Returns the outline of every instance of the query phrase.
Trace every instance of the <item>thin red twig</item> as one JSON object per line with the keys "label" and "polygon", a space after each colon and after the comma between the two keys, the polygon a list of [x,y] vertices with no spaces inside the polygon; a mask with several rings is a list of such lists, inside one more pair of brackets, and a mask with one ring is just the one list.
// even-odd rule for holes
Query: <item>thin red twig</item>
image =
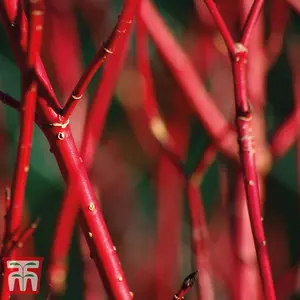
{"label": "thin red twig", "polygon": [[36,229],[40,220],[39,221],[39,218],[34,222],[27,228],[22,232],[20,233],[14,234],[16,235],[12,238],[10,247],[4,255],[6,256],[10,256],[13,252],[15,250],[23,247],[28,238],[32,236]]}
{"label": "thin red twig", "polygon": [[220,14],[218,9],[214,1],[212,0],[204,0],[205,3],[209,9],[210,12],[222,35],[230,53],[231,54],[233,54],[235,51],[235,44],[233,39],[232,38],[231,34],[228,29],[221,15]]}
{"label": "thin red twig", "polygon": [[[27,49],[25,44],[20,42],[19,38],[20,38],[19,34],[20,26],[22,26],[23,39],[27,39],[27,20],[24,12],[21,6],[19,9],[20,20],[22,20],[21,25],[18,19],[16,21],[16,12],[12,14],[12,11],[7,11],[5,6],[3,2],[0,2],[0,18],[4,27],[6,33],[10,43],[18,65],[22,73],[26,72],[27,68]],[[59,121],[59,117],[57,113],[61,107],[55,95],[52,87],[49,80],[43,64],[39,55],[36,57],[35,71],[39,84],[39,91],[38,95],[39,97],[37,105],[37,110],[40,114],[40,118],[47,122],[46,120],[50,120],[51,123]],[[9,10],[13,8],[15,6],[9,6]]]}
{"label": "thin red twig", "polygon": [[112,55],[117,47],[122,47],[123,39],[120,38],[129,30],[131,25],[133,21],[133,16],[137,5],[140,0],[126,0],[122,11],[120,15],[117,23],[112,33],[106,42],[102,46],[81,77],[68,100],[65,105],[62,114],[63,117],[66,121],[70,116],[75,107],[82,96],[93,76],[109,55]]}
{"label": "thin red twig", "polygon": [[246,19],[245,23],[241,32],[241,39],[240,37],[241,42],[244,46],[248,47],[249,43],[249,40],[255,26],[259,17],[262,7],[264,3],[264,0],[254,0],[251,8],[247,18]]}

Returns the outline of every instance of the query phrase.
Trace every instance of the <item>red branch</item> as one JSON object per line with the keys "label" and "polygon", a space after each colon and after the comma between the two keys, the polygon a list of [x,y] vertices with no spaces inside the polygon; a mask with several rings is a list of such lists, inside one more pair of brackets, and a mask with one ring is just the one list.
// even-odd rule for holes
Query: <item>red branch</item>
{"label": "red branch", "polygon": [[271,271],[270,263],[266,246],[265,236],[261,218],[260,199],[255,158],[254,138],[252,134],[252,124],[251,126],[252,117],[248,103],[247,88],[246,69],[248,57],[248,52],[247,48],[250,35],[257,20],[263,3],[263,0],[254,1],[242,31],[241,38],[241,43],[235,43],[230,35],[228,35],[228,31],[221,17],[217,12],[214,2],[210,0],[206,0],[207,7],[211,12],[228,47],[231,58],[233,71],[236,105],[236,123],[239,140],[240,156],[244,178],[244,182],[251,225],[253,235],[257,254],[264,294],[265,298],[269,300],[275,299],[275,294]]}
{"label": "red branch", "polygon": [[[40,61],[38,60],[36,65],[39,76],[41,91],[41,95],[52,101],[48,101],[41,97],[39,99],[39,124],[47,138],[51,146],[51,150],[55,155],[59,166],[66,181],[71,184],[76,182],[77,190],[80,200],[82,215],[84,221],[82,225],[93,257],[97,265],[98,269],[103,275],[103,276],[109,296],[119,299],[131,299],[131,295],[122,271],[117,255],[115,251],[101,213],[96,204],[96,198],[91,186],[84,166],[75,146],[69,127],[61,122],[61,116],[57,114],[58,108],[56,104],[56,99],[53,95],[52,89],[45,74]],[[23,54],[19,47],[19,42],[17,32],[14,28],[18,26],[10,27],[12,20],[9,20],[7,12],[0,9],[2,19],[10,41],[14,47],[15,54],[20,64],[20,68],[24,73],[24,61],[22,60]]]}
{"label": "red branch", "polygon": [[4,245],[10,239],[15,232],[19,228],[23,212],[23,207],[27,177],[29,169],[30,154],[35,117],[35,113],[37,94],[37,83],[34,68],[36,60],[40,50],[43,24],[43,18],[44,10],[42,1],[32,2],[30,4],[30,16],[28,42],[27,71],[23,77],[23,84],[24,94],[21,101],[20,124],[20,137],[17,152],[17,156],[11,190],[11,201],[9,210],[7,216],[6,233],[4,239]]}
{"label": "red branch", "polygon": [[104,281],[108,294],[117,299],[131,299],[131,295],[113,244],[110,237],[96,198],[95,194],[90,183],[85,167],[76,147],[69,126],[65,128],[54,126],[42,126],[41,128],[46,136],[51,147],[51,150],[55,157],[65,180],[68,184],[76,186],[81,209],[82,224],[85,236],[90,248],[91,254]]}
{"label": "red branch", "polygon": [[78,101],[82,96],[88,85],[96,72],[106,59],[108,55],[112,55],[117,47],[122,47],[122,43],[125,41],[121,37],[129,30],[133,20],[133,16],[137,5],[140,0],[126,0],[122,11],[120,15],[117,23],[112,33],[108,39],[103,45],[89,65],[80,79],[68,100],[63,110],[62,115],[66,121],[69,118],[76,105]]}
{"label": "red branch", "polygon": [[[25,73],[27,69],[27,49],[25,44],[20,42],[20,38],[19,33],[20,28],[22,25],[22,32],[23,34],[22,39],[27,39],[27,20],[24,11],[20,8],[20,19],[22,20],[21,24],[15,18],[15,14],[13,14],[11,10],[14,6],[8,6],[8,10],[6,10],[6,7],[3,2],[0,2],[0,17],[10,43],[17,62],[20,69],[22,73]],[[35,71],[39,84],[38,97],[37,110],[40,114],[40,118],[44,119],[45,122],[48,122],[45,120],[51,120],[51,123],[59,121],[59,118],[57,113],[61,107],[55,95],[49,80],[43,64],[39,55],[36,57]],[[12,3],[14,2],[10,1]]]}
{"label": "red branch", "polygon": [[10,242],[11,244],[6,253],[4,253],[4,256],[11,256],[13,252],[14,251],[18,248],[22,248],[29,237],[31,237],[35,231],[38,225],[39,221],[39,219],[38,219],[34,222],[27,228],[22,232],[20,233],[16,233]]}
{"label": "red branch", "polygon": [[[5,234],[3,240],[3,252],[13,257],[16,249],[13,244],[9,249],[9,245],[13,242],[14,236],[19,229],[23,213],[27,176],[29,169],[30,155],[35,117],[38,83],[34,68],[40,51],[43,25],[44,3],[41,1],[30,1],[29,8],[30,19],[29,23],[28,45],[26,64],[26,70],[23,74],[22,82],[23,94],[22,99],[20,104],[21,108],[20,113],[20,136],[17,151],[17,155],[12,183],[11,194],[11,198],[5,221],[6,219]],[[9,299],[9,293],[7,285],[1,279],[1,299]],[[28,237],[25,233],[23,238]]]}
{"label": "red branch", "polygon": [[[114,89],[120,72],[124,63],[129,45],[130,29],[127,33],[122,35],[119,41],[119,44],[115,51],[115,55],[108,61],[104,69],[103,75],[95,93],[93,102],[89,113],[87,117],[87,121],[83,135],[83,140],[80,153],[85,167],[89,172],[92,166],[98,144],[103,132],[106,117]],[[59,291],[64,285],[64,281],[66,278],[66,261],[76,217],[78,213],[78,202],[76,188],[70,183],[67,187],[59,214],[55,234],[55,238],[53,242],[48,274],[50,285],[53,290]],[[60,277],[56,276],[60,273]]]}

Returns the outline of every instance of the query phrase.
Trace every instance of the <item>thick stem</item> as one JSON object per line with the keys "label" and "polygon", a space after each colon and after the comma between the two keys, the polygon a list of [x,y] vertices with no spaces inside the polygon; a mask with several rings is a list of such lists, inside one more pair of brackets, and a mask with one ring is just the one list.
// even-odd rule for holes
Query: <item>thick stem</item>
{"label": "thick stem", "polygon": [[[118,47],[114,56],[106,64],[103,75],[95,93],[94,100],[87,118],[87,122],[84,131],[83,138],[83,142],[81,146],[81,155],[85,167],[89,173],[92,166],[99,141],[102,135],[106,117],[113,93],[118,77],[126,58],[130,34],[122,36],[124,48]],[[69,184],[64,196],[56,227],[55,238],[53,242],[51,254],[51,261],[49,267],[49,278],[51,287],[55,290],[59,291],[64,285],[64,280],[66,276],[66,259],[70,244],[74,226],[79,207],[76,190],[71,184]],[[63,277],[58,278],[57,274],[59,274]]]}
{"label": "thick stem", "polygon": [[116,299],[132,299],[131,295],[113,244],[110,237],[105,223],[98,205],[96,197],[88,178],[87,172],[76,148],[69,126],[65,128],[55,127],[49,127],[43,126],[42,129],[51,146],[51,150],[55,156],[58,164],[66,182],[71,185],[75,184],[80,201],[82,224],[91,252],[91,255],[95,262],[104,282],[107,291],[110,296]]}

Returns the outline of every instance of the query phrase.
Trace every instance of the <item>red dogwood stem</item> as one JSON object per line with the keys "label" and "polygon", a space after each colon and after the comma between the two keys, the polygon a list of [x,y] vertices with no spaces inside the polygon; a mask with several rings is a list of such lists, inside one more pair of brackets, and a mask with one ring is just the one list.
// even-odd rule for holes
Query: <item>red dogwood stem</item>
{"label": "red dogwood stem", "polygon": [[[98,143],[102,136],[105,120],[114,89],[120,72],[124,63],[129,45],[130,31],[129,31],[121,37],[119,46],[115,49],[115,54],[107,63],[104,69],[102,78],[97,88],[91,108],[87,117],[87,122],[84,131],[83,138],[83,142],[81,146],[81,154],[85,167],[89,171],[92,165],[97,148]],[[79,207],[76,190],[74,186],[70,183],[67,187],[63,200],[56,227],[55,238],[53,242],[48,275],[52,290],[60,291],[63,286],[66,278],[66,260],[71,241],[72,233]]]}
{"label": "red dogwood stem", "polygon": [[42,129],[51,146],[51,150],[54,154],[65,180],[68,184],[76,186],[78,196],[80,200],[81,212],[83,219],[82,221],[85,235],[91,251],[91,255],[95,262],[104,282],[107,291],[110,296],[116,299],[132,299],[131,295],[118,258],[99,207],[95,194],[89,181],[85,167],[75,145],[72,135],[68,126],[64,128],[53,126],[42,126]]}
{"label": "red dogwood stem", "polygon": [[[18,65],[22,73],[26,72],[27,68],[27,58],[26,60],[27,50],[26,45],[20,41],[20,26],[22,25],[22,29],[23,39],[27,40],[27,20],[24,11],[20,8],[20,19],[22,20],[22,24],[17,23],[15,25],[15,16],[11,11],[7,11],[5,5],[0,1],[0,17]],[[37,77],[39,88],[38,92],[38,96],[37,111],[40,112],[42,118],[55,122],[60,121],[57,113],[61,107],[55,95],[52,87],[49,80],[43,64],[39,55],[37,55],[36,62],[34,70]],[[8,10],[12,8],[10,5]],[[52,109],[49,108],[49,104],[50,105]],[[11,26],[12,23],[15,26]]]}
{"label": "red dogwood stem", "polygon": [[17,156],[11,190],[11,202],[7,218],[6,235],[5,240],[7,241],[19,227],[23,212],[23,206],[25,195],[27,176],[29,169],[29,165],[32,139],[35,117],[35,113],[37,94],[37,83],[34,68],[36,60],[40,50],[43,24],[43,13],[44,15],[43,1],[30,1],[30,13],[28,43],[27,70],[23,78],[23,95],[21,103],[20,122],[20,137],[17,152]]}
{"label": "red dogwood stem", "polygon": [[[82,219],[84,231],[91,250],[91,254],[96,263],[99,272],[103,275],[103,279],[108,293],[111,297],[118,299],[131,299],[132,295],[128,288],[123,272],[114,247],[110,238],[108,231],[97,203],[96,198],[88,178],[85,168],[76,148],[69,126],[63,128],[59,126],[54,126],[40,125],[40,126],[48,140],[51,147],[51,152],[53,152],[66,182],[71,184],[76,182],[76,186],[78,195],[81,200]],[[14,100],[12,97],[8,102],[14,104]]]}
{"label": "red dogwood stem", "polygon": [[[95,201],[95,196],[90,185],[84,166],[83,166],[76,148],[74,142],[72,135],[68,127],[61,123],[61,117],[56,112],[57,108],[55,96],[51,93],[52,89],[43,70],[41,62],[37,61],[37,70],[36,71],[39,76],[41,92],[47,99],[39,97],[39,122],[49,140],[66,180],[76,181],[81,201],[84,208],[82,215],[85,221],[85,226],[83,226],[91,251],[93,255],[98,254],[94,258],[100,270],[104,270],[105,276],[103,276],[109,294],[118,299],[130,299],[131,296],[121,270],[120,263],[114,250],[100,211],[96,208]],[[22,60],[24,52],[20,51],[17,31],[10,28],[10,21],[5,11],[1,10],[1,16],[11,42],[14,47],[15,53],[22,71],[26,70],[26,66]],[[66,137],[67,142],[60,145],[55,145],[55,140],[63,141]],[[90,201],[88,205],[86,207],[86,201]],[[51,102],[45,99],[51,100]]]}
{"label": "red dogwood stem", "polygon": [[20,233],[15,235],[17,236],[13,238],[11,242],[11,245],[9,249],[5,254],[6,256],[10,256],[14,250],[18,249],[23,247],[28,238],[32,236],[38,225],[39,221],[39,219],[37,219],[37,220],[30,225],[30,226]]}
{"label": "red dogwood stem", "polygon": [[269,300],[275,299],[275,295],[269,259],[267,251],[265,237],[261,215],[259,188],[255,160],[254,136],[252,134],[252,126],[251,124],[252,116],[249,110],[248,103],[246,81],[246,72],[247,50],[244,50],[237,52],[233,62],[233,71],[235,86],[236,108],[236,124],[238,131],[241,163],[243,171],[245,188],[250,219],[259,265],[262,282],[265,298]]}
{"label": "red dogwood stem", "polygon": [[135,10],[137,5],[140,0],[126,0],[122,11],[120,15],[117,23],[112,33],[108,39],[103,45],[98,52],[87,68],[75,87],[64,108],[62,114],[66,121],[69,118],[76,105],[78,101],[82,96],[88,85],[96,72],[106,59],[108,55],[112,55],[122,40],[121,38],[130,28],[132,23]]}
{"label": "red dogwood stem", "polygon": [[[14,173],[12,181],[11,196],[6,218],[5,234],[3,241],[3,248],[4,254],[14,257],[16,248],[9,246],[14,242],[11,240],[20,228],[24,207],[26,184],[29,167],[33,130],[35,121],[35,117],[37,94],[38,84],[34,69],[40,50],[43,26],[44,4],[42,0],[37,1],[30,1],[29,6],[29,12],[30,16],[29,23],[29,31],[27,44],[28,46],[26,64],[26,69],[22,79],[22,99],[20,104],[21,108],[20,115],[20,131]],[[6,285],[1,277],[0,283],[1,295],[1,299],[8,299],[10,294]]]}
{"label": "red dogwood stem", "polygon": [[205,0],[206,3],[218,26],[220,31],[224,38],[230,53],[233,71],[236,106],[236,123],[238,135],[240,154],[240,158],[243,172],[246,195],[251,225],[258,261],[262,283],[265,298],[269,300],[275,300],[275,294],[271,271],[271,267],[267,250],[265,237],[261,215],[259,188],[257,174],[255,159],[254,137],[252,131],[252,127],[251,123],[252,119],[248,101],[247,88],[246,69],[248,57],[248,44],[250,35],[257,20],[263,3],[262,0],[254,1],[242,30],[241,37],[241,43],[235,43],[230,35],[228,35],[228,30],[224,30],[224,23],[220,15],[218,15],[217,8],[212,0]]}

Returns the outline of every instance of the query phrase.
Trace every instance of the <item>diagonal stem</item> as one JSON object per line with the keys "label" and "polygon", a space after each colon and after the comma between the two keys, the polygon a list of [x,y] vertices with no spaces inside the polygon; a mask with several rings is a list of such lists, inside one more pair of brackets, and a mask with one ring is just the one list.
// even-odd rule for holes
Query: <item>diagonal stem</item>
{"label": "diagonal stem", "polygon": [[63,118],[66,120],[70,117],[73,111],[93,77],[96,72],[101,66],[107,58],[108,56],[113,55],[117,47],[122,47],[124,40],[122,36],[126,34],[127,35],[133,21],[133,16],[137,5],[140,0],[125,0],[124,6],[117,23],[113,31],[107,41],[102,45],[100,49],[87,68],[76,85],[71,95],[67,101],[62,113]]}

